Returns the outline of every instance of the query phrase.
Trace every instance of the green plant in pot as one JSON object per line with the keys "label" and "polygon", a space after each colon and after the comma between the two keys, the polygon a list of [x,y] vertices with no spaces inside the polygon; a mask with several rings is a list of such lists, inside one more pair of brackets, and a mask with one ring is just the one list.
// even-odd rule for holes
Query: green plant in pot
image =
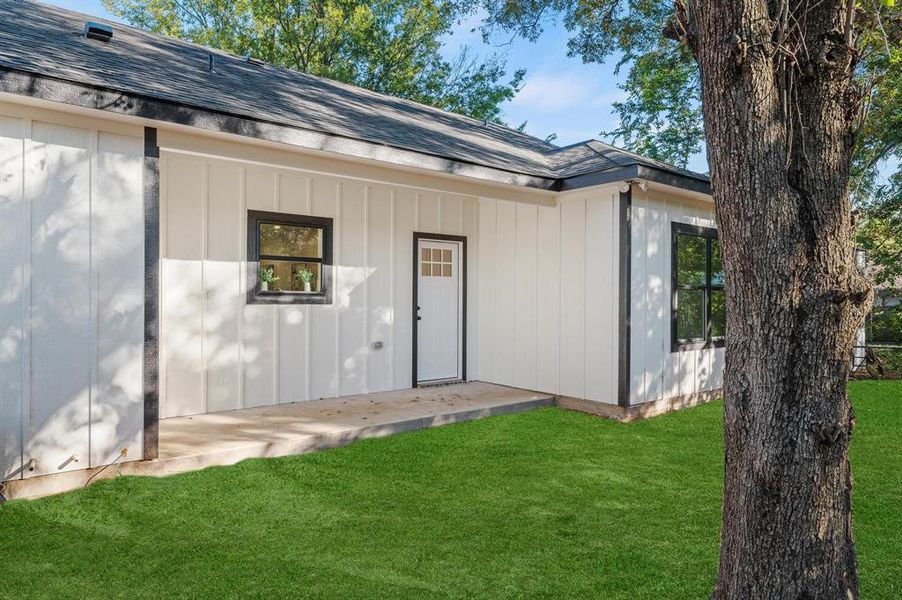
{"label": "green plant in pot", "polygon": [[302,284],[303,290],[305,292],[312,292],[312,283],[314,275],[313,271],[305,268],[304,269],[300,269],[296,272],[296,276]]}
{"label": "green plant in pot", "polygon": [[269,291],[271,283],[272,285],[281,278],[275,276],[274,265],[262,265],[259,270],[260,287],[260,291],[265,292]]}

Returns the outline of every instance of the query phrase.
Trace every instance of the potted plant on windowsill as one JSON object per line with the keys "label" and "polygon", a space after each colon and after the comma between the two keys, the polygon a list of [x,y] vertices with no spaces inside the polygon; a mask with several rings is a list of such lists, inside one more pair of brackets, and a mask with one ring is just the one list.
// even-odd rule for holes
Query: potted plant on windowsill
{"label": "potted plant on windowsill", "polygon": [[259,272],[260,286],[260,292],[268,292],[270,285],[279,280],[279,277],[275,276],[274,270],[274,266],[270,265],[262,265]]}
{"label": "potted plant on windowsill", "polygon": [[303,285],[303,291],[306,293],[310,293],[312,290],[312,282],[314,274],[311,270],[307,269],[299,269],[296,274],[297,278]]}

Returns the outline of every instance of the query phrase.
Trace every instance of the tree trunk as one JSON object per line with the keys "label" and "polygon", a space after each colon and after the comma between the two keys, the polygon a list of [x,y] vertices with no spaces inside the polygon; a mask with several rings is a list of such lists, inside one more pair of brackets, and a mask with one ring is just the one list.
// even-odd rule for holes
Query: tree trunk
{"label": "tree trunk", "polygon": [[717,599],[857,599],[858,583],[852,529],[851,497],[852,479],[847,453],[854,420],[846,389],[853,339],[871,300],[872,290],[856,267],[852,239],[854,229],[848,192],[857,98],[852,79],[855,57],[850,16],[841,0],[826,0],[785,4],[778,0],[689,0],[689,6],[677,5],[678,20],[700,66],[706,139],[728,292],[725,388],[725,482],[720,565],[713,597]]}

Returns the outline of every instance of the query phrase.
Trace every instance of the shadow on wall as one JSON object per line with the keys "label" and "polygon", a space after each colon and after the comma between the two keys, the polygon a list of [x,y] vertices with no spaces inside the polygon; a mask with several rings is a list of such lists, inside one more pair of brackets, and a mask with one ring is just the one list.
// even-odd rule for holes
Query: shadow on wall
{"label": "shadow on wall", "polygon": [[[161,351],[163,396],[161,409],[164,417],[262,406],[386,390],[385,384],[370,384],[375,379],[392,381],[370,372],[370,358],[374,352],[394,353],[391,332],[395,323],[394,306],[367,300],[367,281],[380,273],[376,267],[333,265],[333,304],[323,305],[294,305],[246,304],[245,262],[163,258]],[[377,338],[385,344],[378,351],[369,345]]]}
{"label": "shadow on wall", "polygon": [[142,144],[140,139],[43,123],[36,120],[28,137],[22,120],[0,116],[3,159],[0,163],[0,374],[0,474],[4,479],[84,468],[110,462],[127,446],[132,457],[139,457],[143,423],[142,380],[143,330],[143,211],[141,187]]}

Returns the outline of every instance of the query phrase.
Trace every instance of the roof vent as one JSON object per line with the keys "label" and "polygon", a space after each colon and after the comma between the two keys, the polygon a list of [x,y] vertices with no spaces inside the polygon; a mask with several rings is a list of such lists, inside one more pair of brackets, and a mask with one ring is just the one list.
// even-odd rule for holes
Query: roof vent
{"label": "roof vent", "polygon": [[208,71],[210,72],[214,72],[215,62],[215,58],[214,54],[210,53],[208,53]]}
{"label": "roof vent", "polygon": [[113,30],[111,26],[105,24],[89,21],[85,25],[85,33],[86,37],[104,42],[108,42],[113,36]]}

